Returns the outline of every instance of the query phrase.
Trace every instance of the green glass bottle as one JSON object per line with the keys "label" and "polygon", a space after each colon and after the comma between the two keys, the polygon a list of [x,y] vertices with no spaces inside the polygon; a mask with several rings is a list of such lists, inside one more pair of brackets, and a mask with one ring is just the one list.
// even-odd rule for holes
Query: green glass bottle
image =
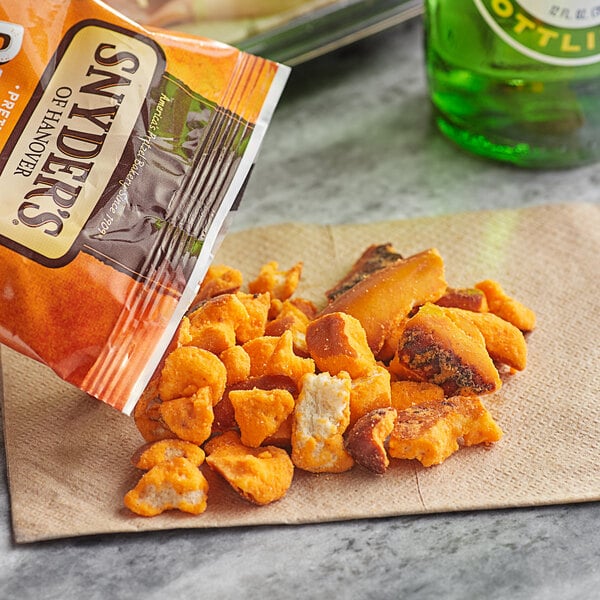
{"label": "green glass bottle", "polygon": [[600,0],[426,0],[425,25],[427,70],[436,123],[443,133],[462,147],[482,156],[510,162],[523,167],[544,168],[572,167],[600,160]]}

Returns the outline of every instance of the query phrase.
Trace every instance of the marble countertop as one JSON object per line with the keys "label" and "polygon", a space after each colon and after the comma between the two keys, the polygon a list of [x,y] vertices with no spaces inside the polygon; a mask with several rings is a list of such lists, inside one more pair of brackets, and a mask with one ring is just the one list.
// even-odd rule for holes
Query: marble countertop
{"label": "marble countertop", "polygon": [[[598,597],[600,586],[600,503],[416,516],[299,526],[284,526],[95,536],[22,545],[12,544],[5,461],[2,451],[0,489],[0,598],[78,600],[142,598],[148,600],[211,598],[228,599],[386,599],[587,600]],[[464,154],[440,137],[431,126],[423,67],[421,23],[418,19],[294,69],[272,123],[244,199],[232,225],[234,230],[284,221],[331,223],[373,221],[569,201],[600,202],[600,167],[596,165],[568,171],[528,172],[493,163]]]}

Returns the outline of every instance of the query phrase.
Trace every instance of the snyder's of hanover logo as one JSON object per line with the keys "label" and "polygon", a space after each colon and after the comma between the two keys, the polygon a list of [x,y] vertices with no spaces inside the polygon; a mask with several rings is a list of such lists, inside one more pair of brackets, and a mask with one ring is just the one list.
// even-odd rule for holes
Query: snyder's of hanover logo
{"label": "snyder's of hanover logo", "polygon": [[122,155],[140,113],[161,58],[155,46],[145,38],[135,37],[123,30],[117,30],[94,23],[85,25],[76,31],[56,65],[32,111],[23,117],[27,121],[12,148],[7,145],[5,151],[10,153],[0,175],[0,189],[12,191],[1,208],[0,233],[14,249],[43,263],[59,266],[72,259],[77,238],[97,205]]}
{"label": "snyder's of hanover logo", "polygon": [[15,58],[21,49],[23,39],[24,29],[21,25],[3,21],[0,21],[0,64],[6,63]]}

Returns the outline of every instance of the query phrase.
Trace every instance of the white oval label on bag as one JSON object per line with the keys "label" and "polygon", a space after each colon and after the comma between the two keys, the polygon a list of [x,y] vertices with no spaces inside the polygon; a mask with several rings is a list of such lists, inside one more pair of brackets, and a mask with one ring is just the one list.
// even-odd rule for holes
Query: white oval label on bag
{"label": "white oval label on bag", "polygon": [[17,140],[3,150],[0,172],[0,188],[12,190],[0,207],[0,233],[16,251],[32,252],[43,260],[61,266],[74,256],[74,244],[101,197],[130,137],[160,61],[155,47],[144,38],[97,24],[86,24],[70,35],[64,52],[44,75],[39,97],[31,113],[23,115],[21,131]]}

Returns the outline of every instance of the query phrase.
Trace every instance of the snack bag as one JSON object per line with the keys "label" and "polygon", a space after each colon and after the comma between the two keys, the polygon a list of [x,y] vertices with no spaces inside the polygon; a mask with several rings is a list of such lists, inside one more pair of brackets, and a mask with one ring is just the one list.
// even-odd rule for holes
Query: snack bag
{"label": "snack bag", "polygon": [[33,0],[6,0],[0,8],[0,342],[47,365],[63,379],[125,413],[130,413],[168,346],[211,261],[229,215],[239,197],[289,72],[288,68],[207,39],[142,27],[97,0],[46,0],[42,6]]}

